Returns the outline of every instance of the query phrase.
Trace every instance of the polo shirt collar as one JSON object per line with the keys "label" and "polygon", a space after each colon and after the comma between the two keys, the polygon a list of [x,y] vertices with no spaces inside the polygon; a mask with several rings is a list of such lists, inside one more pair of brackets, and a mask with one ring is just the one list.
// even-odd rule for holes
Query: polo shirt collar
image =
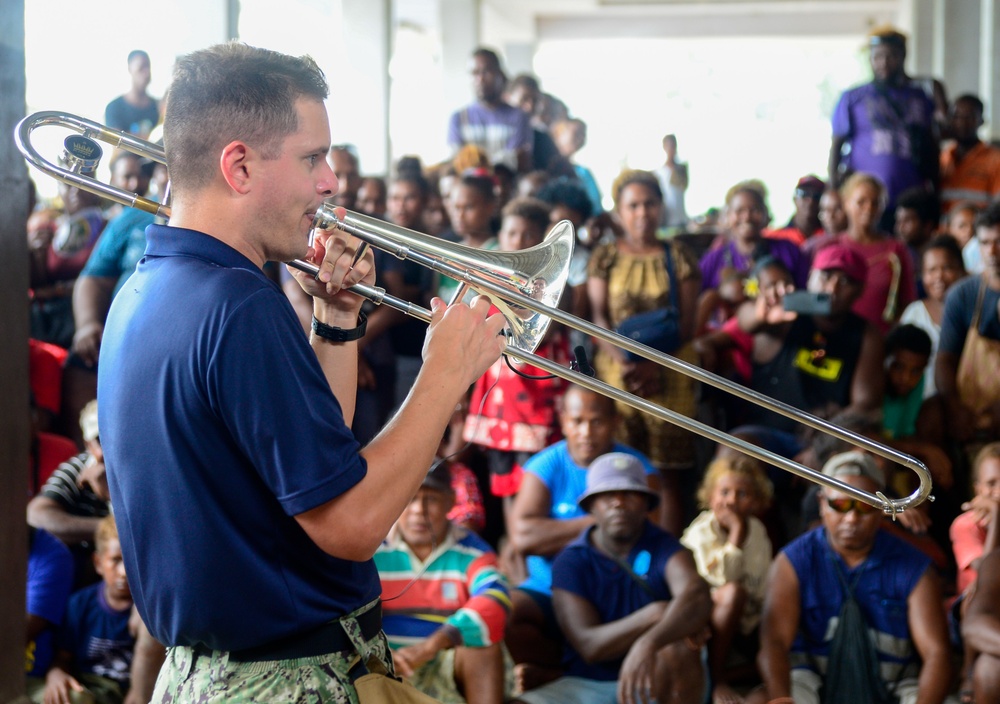
{"label": "polo shirt collar", "polygon": [[156,257],[192,257],[212,263],[224,268],[244,269],[255,272],[262,278],[266,278],[260,268],[240,252],[216,238],[201,232],[184,228],[152,224],[146,230],[147,242],[145,255]]}

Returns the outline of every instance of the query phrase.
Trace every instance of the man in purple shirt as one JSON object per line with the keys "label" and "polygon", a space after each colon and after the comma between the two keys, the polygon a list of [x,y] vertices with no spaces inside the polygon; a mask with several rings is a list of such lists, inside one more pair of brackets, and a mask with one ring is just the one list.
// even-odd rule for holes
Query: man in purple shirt
{"label": "man in purple shirt", "polygon": [[[939,144],[934,128],[934,104],[924,91],[907,77],[903,68],[906,51],[906,37],[893,29],[870,36],[870,61],[873,73],[873,81],[844,92],[835,109],[832,120],[833,136],[829,162],[830,185],[838,187],[849,172],[860,171],[870,173],[878,177],[886,185],[888,196],[882,227],[891,232],[896,199],[901,192],[916,186],[937,185],[939,166]],[[847,144],[851,148],[844,154]]]}
{"label": "man in purple shirt", "polygon": [[480,48],[473,53],[471,71],[476,98],[476,102],[453,113],[449,121],[448,134],[448,144],[456,154],[463,146],[470,144],[482,148],[492,164],[503,163],[521,173],[529,172],[532,162],[533,134],[528,115],[523,111],[504,102],[503,95],[506,79],[497,54],[490,49]]}

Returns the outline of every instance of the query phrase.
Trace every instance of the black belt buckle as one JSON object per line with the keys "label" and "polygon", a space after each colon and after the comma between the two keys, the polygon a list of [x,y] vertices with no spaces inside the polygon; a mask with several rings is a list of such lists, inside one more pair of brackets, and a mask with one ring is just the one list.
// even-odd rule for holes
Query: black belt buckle
{"label": "black belt buckle", "polygon": [[[228,653],[232,662],[257,662],[298,659],[345,651],[352,651],[356,648],[347,635],[340,619],[335,619],[311,630],[258,646]],[[373,638],[380,632],[382,623],[381,612],[381,604],[377,603],[372,608],[356,617],[364,639],[369,640]]]}

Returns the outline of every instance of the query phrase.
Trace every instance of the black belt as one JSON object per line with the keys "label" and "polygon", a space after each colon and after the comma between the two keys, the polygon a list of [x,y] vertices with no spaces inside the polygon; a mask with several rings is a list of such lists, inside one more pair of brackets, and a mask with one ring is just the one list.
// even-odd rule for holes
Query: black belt
{"label": "black belt", "polygon": [[[254,662],[286,660],[317,656],[342,651],[352,651],[356,649],[344,630],[342,621],[338,619],[326,623],[314,629],[255,647],[229,652],[229,660],[235,662]],[[363,638],[367,641],[377,636],[381,629],[382,622],[381,603],[356,617]],[[195,654],[204,655],[213,652],[205,646],[195,646]]]}

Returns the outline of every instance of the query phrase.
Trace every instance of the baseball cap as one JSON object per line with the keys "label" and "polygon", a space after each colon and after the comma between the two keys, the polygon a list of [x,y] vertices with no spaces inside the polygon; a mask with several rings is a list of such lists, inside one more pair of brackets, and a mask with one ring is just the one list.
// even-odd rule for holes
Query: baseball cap
{"label": "baseball cap", "polygon": [[453,492],[451,481],[451,472],[449,467],[444,461],[435,461],[428,471],[420,486],[440,491],[449,493]]}
{"label": "baseball cap", "polygon": [[886,481],[884,472],[875,462],[870,455],[860,451],[850,451],[833,456],[823,467],[822,474],[834,478],[839,478],[847,476],[862,476],[867,477],[875,483],[878,490],[884,490]]}
{"label": "baseball cap", "polygon": [[816,254],[812,265],[812,269],[823,271],[838,269],[842,270],[846,276],[860,283],[864,283],[867,276],[867,264],[862,255],[850,248],[840,244],[833,244],[819,250]]}
{"label": "baseball cap", "polygon": [[796,190],[806,191],[810,192],[821,193],[826,189],[826,183],[815,175],[811,174],[799,179],[796,185]]}
{"label": "baseball cap", "polygon": [[659,504],[659,495],[648,487],[644,466],[638,458],[627,453],[613,452],[599,456],[591,463],[587,471],[586,490],[578,499],[578,504],[583,510],[588,510],[589,500],[598,494],[619,491],[630,491],[642,493],[649,499],[651,509]]}

